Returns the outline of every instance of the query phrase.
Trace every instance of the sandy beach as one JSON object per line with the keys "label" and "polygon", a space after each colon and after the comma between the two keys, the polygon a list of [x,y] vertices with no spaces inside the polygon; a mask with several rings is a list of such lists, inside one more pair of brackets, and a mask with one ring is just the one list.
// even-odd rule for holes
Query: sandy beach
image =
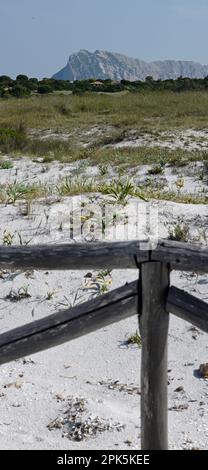
{"label": "sandy beach", "polygon": [[[131,318],[65,344],[1,366],[0,383],[0,449],[140,449],[140,360],[141,350],[136,344],[128,344],[128,338],[138,330],[137,314]],[[168,394],[169,402],[169,449],[206,449],[208,437],[207,411],[208,399],[207,380],[199,375],[200,364],[208,361],[207,335],[181,320],[171,317],[169,336]],[[91,278],[86,278],[86,271],[41,271],[12,272],[7,268],[0,271],[0,284],[1,288],[0,309],[1,333],[102,294],[101,284],[97,280],[98,272],[91,273]],[[1,222],[0,233],[1,243],[12,237],[12,244],[27,243],[65,243],[69,241],[69,229],[68,220],[70,197],[51,196],[31,201],[29,212],[25,215],[25,201],[16,201],[12,204],[2,204],[0,208]],[[165,201],[155,201],[159,214],[159,236],[166,238],[170,227],[180,219],[189,226],[189,237],[196,242],[206,243],[206,230],[208,217],[207,204],[187,204]],[[56,162],[47,165],[25,157],[13,161],[13,169],[0,171],[0,184],[24,179],[28,182],[55,183],[62,177],[72,173],[77,164],[67,165]],[[208,275],[172,272],[171,283],[206,301],[208,297]],[[195,174],[201,163],[187,167],[187,174],[182,191],[203,192],[205,183],[196,178]],[[110,273],[109,290],[138,278],[137,270],[117,270]],[[173,187],[178,175],[168,166],[165,170],[166,185]],[[70,422],[75,417],[83,421],[82,433],[72,434]],[[139,180],[145,179],[149,167],[143,165],[134,176]],[[84,173],[97,175],[97,166],[90,168],[85,166]],[[130,210],[135,201],[130,197],[128,203]],[[96,195],[96,203],[100,203],[102,196]]]}

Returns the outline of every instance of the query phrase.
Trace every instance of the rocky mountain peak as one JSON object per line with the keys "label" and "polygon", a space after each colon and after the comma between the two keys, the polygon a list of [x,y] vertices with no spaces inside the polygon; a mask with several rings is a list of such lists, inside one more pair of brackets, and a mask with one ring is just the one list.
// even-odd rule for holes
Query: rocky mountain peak
{"label": "rocky mountain peak", "polygon": [[180,76],[192,78],[205,78],[208,74],[208,65],[201,65],[201,64],[189,61],[178,61],[172,60],[156,61],[148,63],[142,60],[133,58],[117,53],[100,50],[95,50],[95,52],[91,52],[85,49],[81,49],[80,51],[69,56],[66,66],[54,75],[53,78],[73,81],[76,80],[82,80],[91,78],[102,79],[110,79],[118,81],[124,79],[132,81],[139,80],[144,80],[146,77],[151,75],[154,79],[175,79]]}

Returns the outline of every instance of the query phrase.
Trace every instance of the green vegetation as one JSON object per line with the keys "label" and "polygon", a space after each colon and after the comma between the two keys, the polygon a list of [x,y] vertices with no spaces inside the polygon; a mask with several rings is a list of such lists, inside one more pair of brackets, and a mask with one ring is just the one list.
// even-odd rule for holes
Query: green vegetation
{"label": "green vegetation", "polygon": [[75,195],[87,193],[94,192],[98,191],[99,187],[96,184],[93,179],[84,179],[80,177],[73,178],[71,177],[65,177],[65,178],[57,187],[58,193],[63,196]]}
{"label": "green vegetation", "polygon": [[163,165],[162,166],[159,162],[159,164],[154,164],[151,169],[148,170],[148,173],[151,175],[163,174],[164,170]]}
{"label": "green vegetation", "polygon": [[10,160],[6,160],[1,163],[0,164],[0,169],[6,170],[4,169],[9,169],[13,168],[13,165],[11,161]]}
{"label": "green vegetation", "polygon": [[191,127],[202,128],[207,126],[208,114],[208,91],[192,91],[177,93],[166,91],[148,91],[134,94],[129,92],[114,95],[90,93],[86,93],[82,95],[40,94],[33,95],[29,98],[0,100],[0,127],[16,129],[22,121],[28,129],[52,129],[69,132],[76,129],[87,130],[91,127],[100,125],[113,126],[113,131],[122,137],[125,131],[133,128],[139,130],[140,135],[148,131],[153,132],[156,139],[158,131],[179,128],[186,129]]}
{"label": "green vegetation", "polygon": [[[106,146],[120,141],[127,135],[129,130],[133,128],[139,137],[148,132],[152,134],[153,139],[159,139],[161,130],[181,128],[200,128],[207,125],[208,119],[208,93],[204,91],[175,94],[171,92],[163,92],[127,93],[123,95],[113,95],[89,93],[80,96],[72,94],[65,96],[55,94],[31,96],[31,98],[0,100],[0,152],[12,155],[21,154],[43,157],[45,162],[56,160],[66,162],[87,159],[89,163],[101,165],[100,170],[103,175],[108,165],[119,167],[123,172],[126,168],[137,166],[141,164],[153,164],[152,174],[162,173],[163,166],[167,164],[182,166],[191,161],[208,161],[208,153],[201,151],[176,150],[172,151],[164,149],[143,147],[137,148],[111,148]],[[103,134],[83,137],[94,126],[109,127],[109,131]],[[41,133],[45,128],[56,132],[57,137],[54,139],[49,136],[42,140]],[[84,140],[90,144],[85,148],[80,148],[80,142]],[[69,139],[62,139],[61,133],[69,133]]]}
{"label": "green vegetation", "polygon": [[54,289],[52,290],[47,291],[47,293],[45,297],[45,300],[49,300],[50,301],[54,296],[56,292]]}
{"label": "green vegetation", "polygon": [[112,271],[108,269],[99,272],[96,277],[96,281],[98,284],[99,290],[99,294],[102,294],[107,293],[112,284],[111,272]]}
{"label": "green vegetation", "polygon": [[43,80],[38,81],[38,78],[29,78],[25,75],[20,74],[14,80],[7,76],[0,76],[0,97],[5,98],[15,97],[19,98],[23,98],[29,96],[33,93],[38,93],[42,94],[49,93],[59,90],[71,90],[72,88],[70,82],[66,81],[62,81],[44,78]]}
{"label": "green vegetation", "polygon": [[[199,161],[203,162],[201,173],[197,176],[203,181],[207,180],[208,168],[208,151],[170,150],[163,148],[135,147],[113,148],[112,145],[126,139],[143,138],[148,133],[154,141],[166,139],[166,135],[160,133],[168,130],[168,140],[175,140],[175,134],[171,135],[171,131],[207,128],[208,116],[208,78],[201,80],[178,79],[178,80],[155,81],[150,77],[143,82],[120,82],[87,80],[73,83],[48,79],[38,80],[21,74],[14,80],[6,76],[0,76],[0,150],[0,169],[12,168],[11,156],[24,155],[42,157],[44,163],[58,160],[62,163],[80,161],[84,165],[97,165],[100,172],[98,181],[85,177],[84,168],[78,167],[71,176],[60,181],[56,187],[50,188],[39,185],[30,185],[23,182],[16,182],[0,186],[0,202],[13,203],[18,200],[28,200],[51,194],[66,195],[99,192],[107,196],[115,203],[126,204],[129,196],[137,196],[145,200],[154,199],[162,199],[187,203],[207,203],[206,190],[200,194],[187,194],[182,191],[184,184],[183,166],[191,162]],[[158,178],[151,178],[141,187],[137,188],[133,180],[122,178],[129,172],[132,176],[138,165],[152,165],[148,171],[149,175],[162,175],[166,164],[182,168],[175,185],[175,191],[166,191],[163,186],[156,186],[152,183]],[[119,177],[110,180],[110,168],[115,168]],[[201,137],[193,135],[188,140],[200,142]],[[5,159],[4,154],[8,155]]]}
{"label": "green vegetation", "polygon": [[13,239],[15,234],[10,232],[11,231],[5,230],[4,229],[3,236],[3,245],[7,246],[11,246],[13,242]]}
{"label": "green vegetation", "polygon": [[7,76],[0,76],[0,96],[4,98],[15,96],[19,98],[30,95],[32,93],[48,94],[54,92],[63,92],[70,91],[76,95],[80,95],[87,92],[102,93],[115,93],[127,91],[134,92],[161,91],[165,90],[180,93],[178,92],[191,91],[199,91],[203,90],[207,91],[208,87],[208,77],[201,79],[195,79],[179,77],[177,80],[170,79],[166,80],[154,80],[150,75],[143,81],[139,80],[132,82],[133,81],[122,80],[119,82],[110,79],[104,80],[89,79],[71,82],[66,80],[58,80],[51,78],[46,78],[39,80],[36,78],[29,78],[25,75],[21,74],[14,80]]}
{"label": "green vegetation", "polygon": [[[165,164],[181,167],[192,161],[204,161],[204,167],[203,173],[205,176],[207,172],[208,156],[208,152],[203,151],[173,150],[161,149],[157,147],[153,148],[144,147],[132,148],[118,148],[103,147],[102,144],[91,145],[86,148],[80,148],[74,145],[71,139],[66,141],[58,139],[41,139],[29,137],[24,127],[21,123],[17,128],[0,127],[0,152],[15,156],[25,154],[33,156],[43,157],[43,162],[50,162],[54,160],[58,160],[65,163],[80,160],[88,160],[88,164],[92,164],[99,165],[101,176],[104,176],[108,171],[108,165],[115,166],[120,172],[124,172],[128,168],[146,164],[153,165],[149,172],[151,174],[163,174],[163,169]],[[0,167],[5,169],[12,167],[12,162],[8,160],[6,162],[1,162]]]}
{"label": "green vegetation", "polygon": [[89,161],[96,165],[102,162],[102,165],[112,164],[111,165],[124,170],[133,167],[146,164],[159,166],[159,174],[160,172],[160,167],[164,167],[165,163],[169,165],[179,167],[187,165],[187,163],[197,161],[203,161],[205,165],[208,164],[208,152],[202,151],[190,151],[178,149],[176,150],[171,150],[156,148],[141,147],[135,148],[121,148],[117,149],[109,148],[91,149],[89,153]]}
{"label": "green vegetation", "polygon": [[0,188],[0,202],[3,202],[9,204],[14,204],[17,200],[26,199],[31,199],[40,197],[46,195],[48,192],[48,188],[40,186],[41,185],[32,184],[34,185],[27,184],[15,181],[15,182],[5,185],[1,185]]}
{"label": "green vegetation", "polygon": [[6,128],[0,128],[0,147],[1,151],[6,153],[8,152],[12,152],[16,150],[20,150],[19,151],[23,150],[23,149],[26,144],[26,136],[23,130],[24,129],[14,129],[8,128],[4,127]]}
{"label": "green vegetation", "polygon": [[152,200],[150,199],[161,200],[171,201],[174,202],[188,204],[207,204],[208,202],[208,197],[207,193],[203,194],[179,193],[177,192],[160,189],[155,188],[150,185],[151,186],[149,186],[144,185],[144,187],[140,186],[140,192],[142,196],[146,198],[146,200]]}
{"label": "green vegetation", "polygon": [[103,194],[110,195],[108,196],[112,199],[108,202],[116,203],[117,204],[126,205],[130,196],[135,196],[139,197],[145,201],[145,197],[141,194],[139,192],[136,188],[133,181],[132,181],[128,178],[124,179],[118,178],[120,179],[114,179],[110,182],[112,183],[105,183],[99,188],[102,193]]}
{"label": "green vegetation", "polygon": [[139,334],[137,330],[136,331],[136,332],[128,337],[127,342],[127,344],[136,344],[140,349],[142,345],[141,336]]}
{"label": "green vegetation", "polygon": [[13,204],[17,201],[24,201],[24,206],[19,208],[21,215],[29,216],[31,208],[31,201],[52,195],[70,196],[88,193],[100,193],[107,197],[107,202],[112,202],[116,204],[126,205],[130,196],[137,197],[145,201],[152,200],[164,200],[188,204],[208,204],[208,196],[206,192],[199,194],[193,194],[170,191],[155,187],[151,182],[137,187],[136,184],[128,179],[113,179],[111,183],[107,183],[103,180],[97,181],[92,178],[85,178],[81,177],[66,177],[55,186],[51,186],[35,184],[27,184],[24,182],[15,182],[3,185],[0,185],[0,203]]}
{"label": "green vegetation", "polygon": [[13,289],[13,287],[5,298],[10,301],[15,302],[19,301],[23,299],[26,299],[31,297],[31,295],[29,292],[29,286],[23,286],[17,289]]}
{"label": "green vegetation", "polygon": [[168,230],[169,234],[169,239],[172,240],[176,241],[187,242],[189,237],[189,228],[187,224],[183,222],[183,220],[179,216],[177,223],[169,228]]}

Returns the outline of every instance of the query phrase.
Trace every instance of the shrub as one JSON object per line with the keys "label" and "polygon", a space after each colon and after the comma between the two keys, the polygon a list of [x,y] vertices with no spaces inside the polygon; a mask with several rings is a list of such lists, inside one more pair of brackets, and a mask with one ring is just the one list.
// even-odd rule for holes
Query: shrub
{"label": "shrub", "polygon": [[51,86],[47,84],[43,85],[39,85],[37,90],[39,94],[47,94],[52,92],[53,90]]}
{"label": "shrub", "polygon": [[28,90],[25,86],[18,84],[14,86],[13,86],[10,93],[11,93],[11,95],[15,97],[20,98],[28,96],[30,96],[31,93],[29,89]]}
{"label": "shrub", "polygon": [[25,147],[27,140],[26,136],[24,132],[20,130],[16,130],[8,128],[0,128],[0,150],[6,153],[17,150],[21,150]]}
{"label": "shrub", "polygon": [[23,82],[24,82],[28,81],[28,77],[25,75],[21,74],[16,77],[16,81]]}
{"label": "shrub", "polygon": [[4,75],[1,75],[3,76],[0,76],[0,84],[3,84],[3,86],[8,86],[12,84],[13,83],[13,79],[8,76]]}
{"label": "shrub", "polygon": [[9,169],[13,168],[13,165],[11,161],[7,160],[3,162],[0,164],[0,169]]}

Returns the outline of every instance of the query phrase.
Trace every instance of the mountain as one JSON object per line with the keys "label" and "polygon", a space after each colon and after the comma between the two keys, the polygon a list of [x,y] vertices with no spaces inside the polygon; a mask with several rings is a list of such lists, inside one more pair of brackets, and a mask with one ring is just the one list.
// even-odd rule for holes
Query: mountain
{"label": "mountain", "polygon": [[180,76],[194,78],[205,78],[208,74],[208,65],[201,65],[201,64],[189,61],[176,61],[170,60],[150,62],[150,63],[137,59],[131,58],[121,54],[98,50],[93,53],[86,50],[80,50],[80,51],[69,56],[66,66],[54,75],[53,78],[63,80],[82,80],[90,78],[103,79],[110,79],[118,81],[124,79],[132,81],[137,80],[144,80],[148,76],[152,76],[156,79],[175,79]]}

